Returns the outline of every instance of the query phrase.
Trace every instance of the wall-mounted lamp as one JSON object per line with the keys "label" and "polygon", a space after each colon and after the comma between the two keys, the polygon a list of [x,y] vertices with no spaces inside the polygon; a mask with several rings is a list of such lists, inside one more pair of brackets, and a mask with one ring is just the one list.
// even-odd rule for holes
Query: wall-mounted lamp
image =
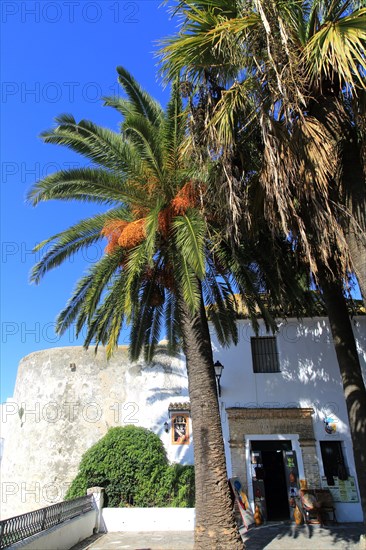
{"label": "wall-mounted lamp", "polygon": [[215,375],[217,384],[218,392],[218,396],[221,396],[221,388],[220,381],[223,369],[224,369],[224,367],[218,360],[214,363]]}
{"label": "wall-mounted lamp", "polygon": [[74,363],[70,363],[70,369],[72,372],[76,371],[76,364]]}
{"label": "wall-mounted lamp", "polygon": [[164,429],[167,434],[169,431],[169,425],[167,421],[164,423]]}

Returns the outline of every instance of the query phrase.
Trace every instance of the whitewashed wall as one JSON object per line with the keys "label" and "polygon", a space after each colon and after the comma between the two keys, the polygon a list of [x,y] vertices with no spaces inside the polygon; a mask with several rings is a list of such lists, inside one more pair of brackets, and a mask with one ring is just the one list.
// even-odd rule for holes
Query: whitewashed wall
{"label": "whitewashed wall", "polygon": [[102,515],[105,528],[107,532],[114,532],[129,531],[133,532],[140,531],[144,532],[167,531],[193,531],[195,520],[195,508],[149,508],[148,510],[145,508],[103,508]]}
{"label": "whitewashed wall", "polygon": [[[2,518],[27,512],[62,500],[69,485],[75,476],[83,453],[101,438],[112,427],[131,424],[148,428],[161,436],[170,462],[193,463],[193,445],[171,445],[171,434],[164,431],[164,422],[169,421],[168,412],[169,403],[187,401],[188,392],[185,362],[180,358],[169,358],[161,351],[151,366],[141,361],[131,364],[128,359],[127,348],[121,346],[108,363],[103,348],[95,355],[94,350],[86,351],[80,347],[65,347],[36,352],[29,355],[20,362],[13,400],[9,400],[2,408],[1,426],[6,428],[1,481],[1,506]],[[70,364],[75,364],[75,370],[70,369]]]}
{"label": "whitewashed wall", "polygon": [[[222,362],[224,369],[221,380],[221,404],[224,436],[226,441],[227,462],[230,476],[231,468],[229,447],[227,443],[229,436],[228,423],[225,409],[231,407],[310,407],[314,408],[313,425],[316,440],[320,474],[324,476],[320,450],[319,440],[342,440],[350,475],[355,476],[355,468],[346,408],[337,360],[327,318],[298,320],[290,319],[280,324],[277,340],[281,372],[268,374],[253,374],[250,338],[255,335],[249,322],[245,320],[239,322],[240,341],[238,345],[229,349],[221,349],[213,335],[214,358]],[[366,381],[366,316],[358,316],[353,319],[353,326],[364,376]],[[344,504],[336,503],[339,520],[348,521],[362,521],[362,517],[360,505],[351,503]],[[337,428],[335,434],[329,435],[325,432],[323,419],[329,416],[333,418]],[[259,336],[270,336],[262,323]]]}

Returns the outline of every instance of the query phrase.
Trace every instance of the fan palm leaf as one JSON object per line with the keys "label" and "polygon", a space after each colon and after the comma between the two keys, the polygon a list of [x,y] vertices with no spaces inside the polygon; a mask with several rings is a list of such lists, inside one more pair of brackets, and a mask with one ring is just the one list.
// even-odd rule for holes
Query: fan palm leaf
{"label": "fan palm leaf", "polygon": [[309,38],[304,50],[303,56],[310,82],[312,85],[321,83],[321,78],[333,79],[335,74],[339,76],[340,86],[345,84],[351,88],[357,93],[357,87],[366,88],[365,73],[359,67],[365,67],[366,25],[366,7],[336,20],[328,20]]}

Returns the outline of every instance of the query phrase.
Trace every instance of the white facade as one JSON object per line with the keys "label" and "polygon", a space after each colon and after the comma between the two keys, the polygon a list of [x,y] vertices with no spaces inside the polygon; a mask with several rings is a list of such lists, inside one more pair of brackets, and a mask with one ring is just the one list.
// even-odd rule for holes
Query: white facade
{"label": "white facade", "polygon": [[[187,376],[183,357],[170,359],[162,352],[151,367],[143,362],[129,364],[126,348],[120,348],[109,363],[102,349],[95,357],[93,350],[86,351],[77,346],[34,352],[20,362],[14,397],[3,406],[2,426],[6,428],[2,473],[1,497],[2,517],[9,517],[61,500],[68,485],[76,474],[82,454],[112,427],[131,423],[148,428],[159,434],[164,443],[170,462],[193,463],[193,443],[179,445],[173,443],[172,424],[168,411],[170,403],[184,403],[188,401]],[[253,449],[267,441],[275,448],[284,442],[296,453],[299,479],[307,479],[309,485],[320,482],[324,472],[320,446],[322,441],[340,441],[348,474],[355,478],[355,469],[346,409],[338,366],[327,318],[298,320],[293,319],[281,323],[276,339],[280,369],[275,373],[253,373],[251,339],[255,336],[248,320],[238,321],[240,338],[238,346],[222,350],[213,336],[214,361],[219,360],[225,366],[221,379],[221,393],[220,402],[229,477],[239,477],[253,504],[254,494],[252,481],[253,467],[251,462]],[[362,366],[366,374],[366,316],[358,316],[352,321]],[[338,521],[362,521],[360,503],[336,502]],[[325,419],[331,419],[332,433],[325,432]],[[261,335],[267,336],[261,324]]]}
{"label": "white facade", "polygon": [[[227,409],[268,409],[268,418],[274,415],[273,409],[313,408],[311,421],[314,434],[314,444],[319,477],[324,476],[324,471],[320,445],[321,441],[340,441],[346,465],[349,475],[356,478],[354,461],[346,407],[338,364],[327,318],[314,318],[301,321],[291,319],[280,323],[276,339],[280,369],[279,373],[253,373],[251,338],[255,336],[249,321],[239,321],[240,340],[237,346],[226,349],[220,348],[213,335],[214,358],[219,360],[225,367],[221,378],[221,400],[222,421],[226,450],[229,476],[239,477],[253,505],[253,488],[251,476],[250,451],[254,441],[262,440],[282,440],[291,441],[292,449],[296,451],[300,479],[306,479],[303,458],[295,421],[291,432],[272,434],[267,434],[262,430],[243,437],[242,452],[238,453],[230,444],[232,437]],[[366,380],[366,317],[358,316],[352,321],[362,368]],[[362,514],[360,504],[335,502],[338,521],[362,521]],[[325,430],[325,419],[331,419],[334,430],[330,435]],[[261,323],[260,336],[269,336]],[[238,456],[244,463],[238,465]]]}

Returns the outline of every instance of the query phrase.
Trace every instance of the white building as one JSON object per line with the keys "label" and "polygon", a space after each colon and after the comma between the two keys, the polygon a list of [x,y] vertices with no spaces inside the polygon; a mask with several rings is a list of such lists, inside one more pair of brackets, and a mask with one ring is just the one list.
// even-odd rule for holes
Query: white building
{"label": "white building", "polygon": [[[362,516],[346,407],[338,364],[327,318],[318,318],[300,321],[293,319],[280,323],[279,333],[274,337],[267,335],[262,325],[260,337],[256,338],[248,321],[239,321],[240,340],[238,346],[223,350],[214,343],[215,356],[225,367],[220,381],[222,420],[226,448],[229,476],[239,477],[253,505],[255,495],[265,496],[269,519],[289,517],[288,500],[288,472],[295,469],[298,479],[306,480],[309,488],[329,487],[333,495],[338,521],[362,521]],[[362,367],[366,378],[366,317],[359,316],[352,320]],[[263,465],[264,480],[254,481],[256,463]],[[348,480],[338,480],[339,468],[339,464],[344,465]]]}
{"label": "white building", "polygon": [[[362,521],[362,515],[345,403],[338,365],[327,319],[318,317],[301,321],[293,319],[281,322],[277,336],[267,335],[262,325],[259,337],[255,335],[248,320],[238,321],[240,338],[238,346],[222,350],[213,337],[214,358],[224,365],[220,386],[220,403],[229,477],[238,477],[246,490],[252,503],[260,497],[270,519],[291,517],[288,502],[289,474],[307,482],[308,487],[329,487],[333,495],[338,521]],[[96,357],[93,350],[86,351],[78,347],[66,347],[32,353],[21,361],[13,399],[4,404],[2,422],[7,426],[2,467],[2,517],[7,517],[41,507],[61,499],[76,473],[82,454],[112,427],[131,423],[149,428],[159,434],[165,445],[169,460],[193,464],[193,446],[189,413],[187,382],[184,358],[168,358],[163,348],[152,366],[141,362],[132,364],[128,361],[126,348],[120,348],[109,363],[102,349]],[[362,366],[366,376],[366,316],[357,316],[352,320]]]}

